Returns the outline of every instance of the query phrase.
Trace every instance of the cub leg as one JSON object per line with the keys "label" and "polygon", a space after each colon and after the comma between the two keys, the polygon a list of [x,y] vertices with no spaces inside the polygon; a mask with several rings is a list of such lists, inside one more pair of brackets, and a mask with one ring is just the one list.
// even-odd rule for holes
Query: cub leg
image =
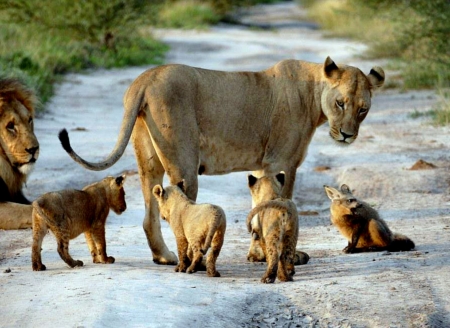
{"label": "cub leg", "polygon": [[275,280],[277,275],[279,258],[276,239],[271,236],[266,242],[266,252],[267,269],[260,282],[267,283],[273,283]]}
{"label": "cub leg", "polygon": [[155,150],[146,125],[142,118],[137,118],[132,136],[139,173],[145,204],[145,215],[143,223],[143,228],[155,263],[160,264],[173,265],[177,264],[177,256],[167,248],[161,233],[160,215],[157,201],[152,194],[152,188],[157,184],[162,184],[164,172],[164,169]]}
{"label": "cub leg", "polygon": [[197,242],[199,243],[192,244],[194,245],[189,244],[192,252],[192,258],[190,266],[187,268],[186,273],[193,273],[197,271],[196,268],[202,261],[203,257],[203,253],[201,251],[201,243]]}
{"label": "cub leg", "polygon": [[33,241],[32,248],[32,267],[33,271],[42,271],[46,270],[46,266],[42,263],[41,254],[42,242],[48,230],[48,228],[43,218],[39,215],[35,209],[33,209],[32,214]]}
{"label": "cub leg", "polygon": [[[186,272],[186,270],[190,263],[187,252],[188,252],[189,245],[187,239],[182,235],[180,236],[176,236],[176,240],[178,252],[179,261],[176,267],[175,268],[175,272]],[[193,256],[195,256],[195,252],[193,252]]]}
{"label": "cub leg", "polygon": [[95,242],[98,254],[97,256],[99,259],[101,263],[111,264],[115,262],[115,258],[111,256],[108,257],[106,251],[105,227],[104,225],[103,226],[94,228],[91,228],[91,233]]}
{"label": "cub leg", "polygon": [[100,261],[98,255],[98,251],[94,241],[91,233],[90,230],[86,230],[88,231],[85,231],[85,235],[86,241],[88,245],[93,261],[93,263],[100,263]]}
{"label": "cub leg", "polygon": [[211,248],[208,254],[206,263],[207,275],[210,277],[221,277],[220,273],[216,270],[216,262],[219,255],[222,247],[223,245],[224,237],[222,233],[218,232],[216,232],[214,236],[211,244]]}
{"label": "cub leg", "polygon": [[295,273],[294,261],[295,255],[295,248],[294,243],[290,241],[285,239],[285,243],[281,249],[281,253],[279,265],[277,273],[277,278],[281,281],[293,281],[292,277]]}
{"label": "cub leg", "polygon": [[69,244],[69,239],[64,238],[59,235],[55,234],[55,235],[57,239],[57,249],[60,256],[63,260],[65,262],[72,268],[78,266],[83,266],[83,262],[78,260],[74,260],[70,255],[68,250]]}

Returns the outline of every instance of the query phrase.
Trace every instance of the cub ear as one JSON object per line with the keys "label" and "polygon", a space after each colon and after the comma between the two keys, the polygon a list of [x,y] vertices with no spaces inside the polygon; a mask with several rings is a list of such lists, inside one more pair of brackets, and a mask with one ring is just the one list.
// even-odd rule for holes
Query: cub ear
{"label": "cub ear", "polygon": [[385,79],[385,75],[384,70],[380,67],[376,66],[372,68],[368,76],[367,77],[371,85],[374,89],[377,89],[383,86]]}
{"label": "cub ear", "polygon": [[258,179],[259,178],[257,178],[251,174],[249,175],[248,176],[248,185],[251,189],[254,186]]}
{"label": "cub ear", "polygon": [[340,193],[337,189],[324,185],[324,188],[326,193],[330,200],[332,200],[340,198]]}
{"label": "cub ear", "polygon": [[162,198],[164,195],[165,191],[161,185],[160,184],[156,184],[158,185],[155,185],[152,191],[153,191],[154,196],[158,199]]}
{"label": "cub ear", "polygon": [[342,184],[340,188],[343,193],[350,193],[351,195],[351,191],[348,185],[344,184]]}
{"label": "cub ear", "polygon": [[115,181],[118,187],[119,185],[119,187],[122,186],[124,184],[126,177],[126,175],[121,175],[123,176],[116,177]]}
{"label": "cub ear", "polygon": [[339,73],[339,69],[338,67],[332,59],[328,56],[325,61],[324,64],[324,75],[328,78],[337,78]]}
{"label": "cub ear", "polygon": [[177,183],[177,185],[183,192],[184,194],[185,192],[185,179],[181,180],[181,181]]}
{"label": "cub ear", "polygon": [[276,178],[279,183],[280,181],[281,186],[284,186],[285,182],[285,172],[281,171],[280,173],[276,175]]}

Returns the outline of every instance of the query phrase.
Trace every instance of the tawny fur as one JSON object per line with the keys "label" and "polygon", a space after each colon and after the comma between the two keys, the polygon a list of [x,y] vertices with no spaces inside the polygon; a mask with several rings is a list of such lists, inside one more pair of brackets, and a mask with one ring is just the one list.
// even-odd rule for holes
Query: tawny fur
{"label": "tawny fur", "polygon": [[348,245],[342,251],[346,253],[351,253],[388,250],[389,251],[408,251],[415,248],[414,242],[404,235],[393,233],[389,228],[387,224],[379,215],[377,211],[365,202],[355,198],[347,185],[343,184],[340,191],[328,186],[324,186],[326,193],[331,200],[331,205],[330,209],[332,222],[340,232],[348,241]]}
{"label": "tawny fur", "polygon": [[[267,263],[267,269],[261,280],[264,283],[273,283],[277,277],[281,281],[293,281],[292,277],[295,272],[294,265],[298,235],[298,214],[297,209],[292,200],[278,197],[281,190],[281,182],[279,188],[273,188],[280,179],[280,175],[273,177],[263,177],[251,183],[252,178],[249,177],[249,186],[252,192],[258,191],[258,195],[265,194],[267,198],[259,202],[250,212],[246,220],[248,231],[252,233],[252,240],[259,240],[259,244],[265,256]],[[260,190],[265,188],[266,192]]]}
{"label": "tawny fur", "polygon": [[[171,186],[164,188],[160,185],[156,185],[153,189],[153,193],[157,199],[162,217],[169,223],[175,235],[178,251],[179,262],[174,271],[181,272],[193,273],[201,263],[204,255],[208,253],[206,261],[206,267],[207,275],[211,277],[220,277],[220,273],[216,269],[216,262],[221,250],[223,244],[226,227],[226,218],[223,209],[218,206],[210,204],[196,204],[187,197],[179,186]],[[211,249],[208,254],[209,247]]]}
{"label": "tawny fur", "polygon": [[83,262],[72,258],[69,253],[69,241],[84,233],[94,263],[114,263],[115,258],[107,255],[106,250],[105,227],[107,217],[111,208],[118,215],[126,210],[125,193],[123,187],[125,176],[120,176],[116,178],[108,177],[98,182],[85,187],[81,190],[65,190],[47,193],[38,198],[32,203],[33,209],[32,215],[33,231],[32,260],[32,270],[37,271],[46,270],[46,266],[41,261],[41,244],[49,228],[56,237],[59,256],[71,267],[83,266]]}
{"label": "tawny fur", "polygon": [[31,213],[32,209],[28,200],[23,194],[22,189],[39,155],[39,144],[34,133],[34,124],[33,122],[37,100],[33,92],[20,82],[14,79],[0,79],[0,229],[10,229],[31,228]]}
{"label": "tawny fur", "polygon": [[297,169],[304,160],[308,146],[317,127],[329,121],[331,138],[342,144],[350,144],[356,139],[360,125],[366,116],[371,106],[372,91],[383,85],[384,73],[380,67],[374,67],[367,76],[357,68],[344,65],[338,66],[328,57],[323,64],[319,64],[296,60],[284,60],[261,72],[226,72],[209,70],[181,65],[166,65],[153,68],[144,72],[129,87],[124,97],[124,116],[116,146],[107,159],[99,163],[88,162],[75,153],[70,146],[67,131],[63,130],[59,136],[64,148],[73,159],[88,169],[102,170],[112,166],[122,155],[131,137],[133,141],[144,195],[146,211],[143,225],[155,262],[162,264],[176,263],[176,256],[168,250],[161,233],[157,204],[151,192],[154,186],[162,181],[164,173],[168,174],[171,185],[184,179],[188,198],[195,201],[198,190],[198,174],[214,175],[238,171],[253,171],[257,176],[273,175],[283,170],[286,172],[286,182],[281,195],[285,198],[291,198]]}

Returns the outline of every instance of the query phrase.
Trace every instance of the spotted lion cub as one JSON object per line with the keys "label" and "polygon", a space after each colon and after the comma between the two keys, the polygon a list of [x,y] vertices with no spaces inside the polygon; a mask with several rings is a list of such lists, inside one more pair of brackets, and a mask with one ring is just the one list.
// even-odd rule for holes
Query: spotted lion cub
{"label": "spotted lion cub", "polygon": [[32,203],[32,220],[33,234],[32,257],[32,270],[37,271],[46,270],[46,266],[41,261],[41,244],[49,228],[57,239],[57,249],[60,256],[70,267],[83,266],[83,262],[72,258],[69,253],[69,241],[84,232],[94,263],[114,263],[114,257],[108,257],[106,253],[105,224],[110,208],[119,215],[126,210],[125,194],[123,186],[125,180],[125,176],[107,177],[100,181],[87,186],[81,190],[65,190],[46,193]]}
{"label": "spotted lion cub", "polygon": [[169,223],[174,233],[177,245],[179,261],[175,269],[176,272],[184,272],[191,273],[196,272],[196,268],[202,261],[203,257],[211,246],[206,261],[206,267],[207,275],[211,277],[220,277],[220,273],[216,269],[216,261],[223,244],[226,227],[226,217],[222,208],[218,206],[210,204],[197,204],[188,198],[183,191],[183,181],[176,185],[171,186],[164,188],[159,184],[153,187],[153,193],[157,200],[162,218]]}
{"label": "spotted lion cub", "polygon": [[281,193],[281,189],[284,183],[284,173],[281,173],[274,177],[270,177],[266,176],[259,178],[250,175],[248,179],[250,189],[253,199],[256,199],[256,205],[251,211],[247,217],[247,225],[248,231],[252,233],[252,240],[258,240],[267,262],[267,269],[261,280],[264,283],[273,283],[277,277],[281,281],[292,281],[295,272],[294,263],[296,255],[296,249],[298,234],[298,214],[296,206],[292,200],[280,197]]}

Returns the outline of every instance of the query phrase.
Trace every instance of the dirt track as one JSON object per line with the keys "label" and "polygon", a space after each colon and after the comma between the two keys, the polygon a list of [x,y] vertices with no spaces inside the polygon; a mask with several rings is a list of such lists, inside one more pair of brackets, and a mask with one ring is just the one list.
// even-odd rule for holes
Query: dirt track
{"label": "dirt track", "polygon": [[[240,327],[450,327],[450,301],[448,297],[450,274],[450,213],[448,144],[450,140],[450,129],[432,126],[424,120],[411,119],[408,115],[415,110],[420,112],[430,109],[436,101],[434,94],[428,91],[401,92],[390,90],[375,94],[371,111],[361,127],[359,139],[349,147],[339,147],[330,141],[326,125],[317,130],[305,162],[298,171],[294,198],[299,210],[312,215],[301,215],[298,247],[312,256],[309,264],[298,267],[294,282],[264,285],[259,282],[266,265],[245,262],[249,239],[243,221],[251,206],[245,172],[225,176],[201,177],[198,201],[216,203],[224,208],[228,219],[226,242],[217,264],[223,278],[209,279],[202,273],[188,275],[173,273],[173,267],[154,265],[141,226],[144,210],[138,175],[130,175],[126,183],[128,210],[121,216],[110,215],[107,231],[108,251],[118,261],[110,266],[92,265],[83,235],[71,243],[71,254],[87,263],[85,267],[73,270],[67,268],[57,255],[55,240],[49,235],[44,241],[43,259],[49,270],[39,274],[31,271],[30,255],[31,231],[0,231],[0,327],[38,327],[42,326],[87,327],[129,326],[134,327]],[[105,175],[136,170],[132,147],[128,148],[123,158],[109,172],[87,172],[71,161],[61,148],[56,136],[60,128],[69,127],[74,148],[85,158],[98,160],[105,157],[113,147],[122,114],[121,99],[126,86],[146,68],[134,68],[124,70],[98,71],[85,75],[70,75],[59,88],[48,113],[36,121],[36,132],[41,143],[42,154],[25,192],[31,199],[47,191],[70,187],[78,188]],[[293,24],[303,14],[290,3],[282,3],[273,7],[262,7],[243,17],[245,22],[273,25],[274,29],[258,30],[241,27],[220,26],[204,32],[180,31],[158,31],[158,35],[173,46],[167,61],[223,70],[256,70],[268,67],[280,59],[293,58],[322,62],[328,54],[338,62],[356,65],[367,73],[376,62],[367,62],[355,57],[365,46],[343,40],[326,39],[308,24]],[[345,255],[341,251],[347,243],[329,222],[328,200],[322,185],[338,186],[347,183],[357,196],[374,205],[393,230],[407,235],[416,242],[416,251],[389,254],[385,252]],[[409,170],[420,159],[435,165],[433,170]],[[163,224],[163,233],[170,249],[175,251],[175,243],[169,227]],[[73,131],[82,126],[86,131]]]}

